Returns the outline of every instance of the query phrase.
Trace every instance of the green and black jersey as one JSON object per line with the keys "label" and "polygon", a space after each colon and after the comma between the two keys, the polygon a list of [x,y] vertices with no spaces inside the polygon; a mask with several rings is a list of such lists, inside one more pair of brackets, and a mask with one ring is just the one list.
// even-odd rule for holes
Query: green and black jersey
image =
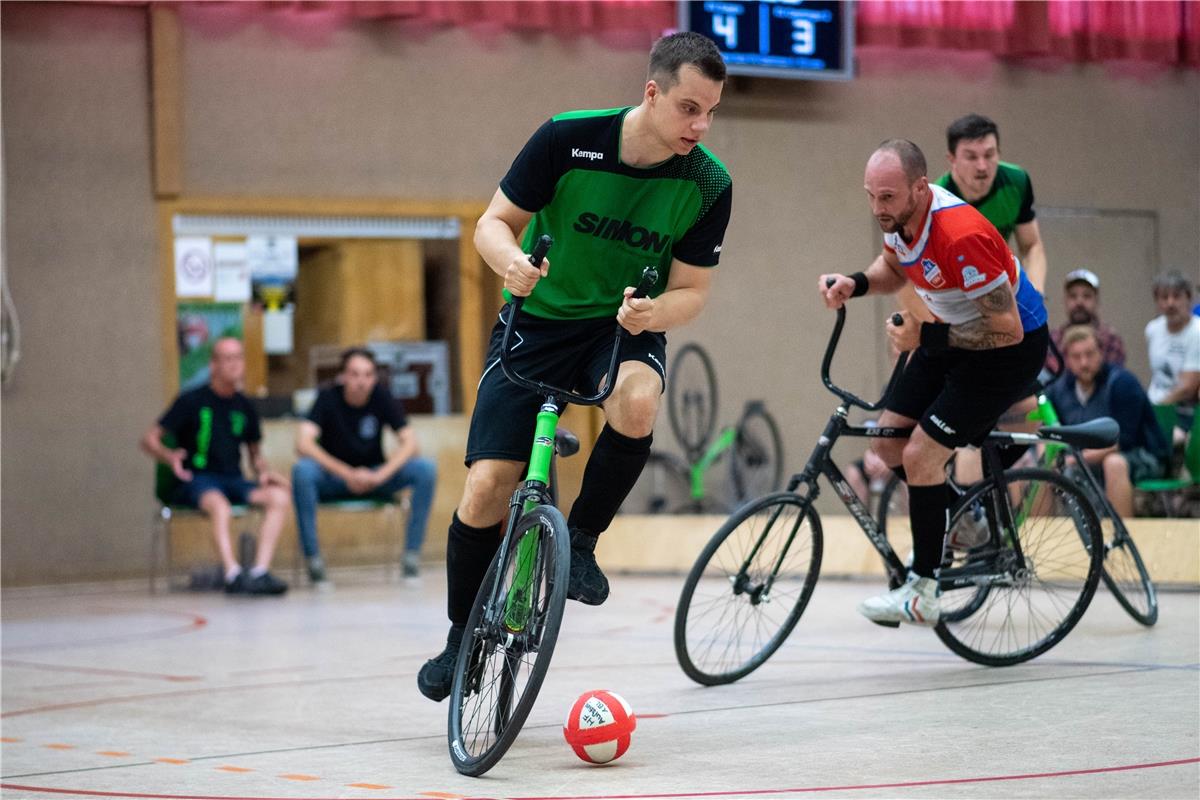
{"label": "green and black jersey", "polygon": [[731,207],[731,178],[724,165],[700,144],[685,156],[676,155],[655,166],[639,168],[622,163],[620,149],[622,124],[630,108],[578,111],[557,115],[539,127],[514,161],[499,187],[512,203],[533,214],[523,245],[528,253],[539,236],[547,233],[554,238],[549,275],[539,281],[523,310],[547,319],[590,319],[614,316],[621,305],[624,287],[636,285],[645,266],[654,265],[661,275],[651,297],[661,293],[667,283],[672,258],[699,267],[717,266]]}
{"label": "green and black jersey", "polygon": [[[992,223],[1006,240],[1010,238],[1017,225],[1033,221],[1035,217],[1033,207],[1034,197],[1030,178],[1027,172],[1017,165],[1000,161],[991,190],[981,199],[970,203]],[[952,178],[948,171],[934,182],[964,200],[963,194]]]}

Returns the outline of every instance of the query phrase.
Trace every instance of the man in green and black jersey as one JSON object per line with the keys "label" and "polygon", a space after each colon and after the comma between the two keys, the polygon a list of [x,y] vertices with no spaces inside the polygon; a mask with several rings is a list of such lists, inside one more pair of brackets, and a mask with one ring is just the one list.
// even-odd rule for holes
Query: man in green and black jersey
{"label": "man in green and black jersey", "polygon": [[[262,437],[259,416],[248,398],[239,389],[245,374],[244,348],[238,338],[222,337],[212,345],[208,384],[180,394],[168,409],[139,441],[143,451],[170,468],[177,483],[171,496],[162,498],[166,502],[192,507],[204,512],[211,519],[213,535],[224,570],[225,591],[230,594],[280,595],[287,591],[287,584],[267,571],[290,506],[289,483],[271,468],[259,449]],[[230,531],[233,505],[252,505],[264,509],[254,565],[246,574],[234,554]],[[257,480],[246,480],[241,470],[243,444],[247,449]]]}
{"label": "man in green and black jersey", "polygon": [[947,158],[950,169],[934,182],[978,209],[988,221],[992,223],[1006,240],[1016,239],[1016,252],[1027,276],[1040,293],[1044,291],[1047,266],[1045,253],[1033,205],[1034,199],[1030,176],[1018,165],[1000,161],[998,126],[991,120],[979,114],[969,114],[954,121],[947,129]]}
{"label": "man in green and black jersey", "polygon": [[[474,240],[479,252],[514,296],[527,296],[511,357],[518,371],[535,379],[592,393],[604,380],[613,344],[614,320],[628,331],[612,394],[603,407],[606,420],[585,469],[581,491],[568,516],[572,555],[568,597],[593,606],[606,601],[609,584],[594,559],[594,546],[641,473],[650,451],[652,431],[665,381],[665,331],[694,319],[704,307],[731,210],[731,181],[728,171],[700,142],[707,133],[724,87],[725,65],[713,42],[695,33],[678,33],[658,40],[651,51],[648,79],[640,106],[559,114],[541,125],[519,153],[477,225]],[[429,698],[440,701],[449,693],[454,662],[474,597],[497,547],[508,502],[526,463],[541,398],[508,382],[499,367],[500,343],[509,308],[505,305],[493,333],[468,437],[466,486],[449,530],[447,553],[449,635],[445,650],[421,668],[417,686]],[[542,234],[553,236],[554,248],[539,269],[530,265],[527,254]],[[656,266],[660,279],[647,298],[630,298],[645,266]]]}

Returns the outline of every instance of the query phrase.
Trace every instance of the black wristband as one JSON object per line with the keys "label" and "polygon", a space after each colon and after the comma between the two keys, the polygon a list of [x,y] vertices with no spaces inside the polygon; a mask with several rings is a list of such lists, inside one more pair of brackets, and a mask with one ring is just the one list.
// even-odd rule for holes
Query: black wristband
{"label": "black wristband", "polygon": [[867,277],[864,272],[857,272],[849,276],[855,282],[855,287],[852,293],[851,297],[859,297],[867,294],[869,290],[869,282]]}
{"label": "black wristband", "polygon": [[950,347],[949,341],[950,325],[946,323],[938,323],[922,322],[920,332],[920,345],[934,351],[946,350]]}

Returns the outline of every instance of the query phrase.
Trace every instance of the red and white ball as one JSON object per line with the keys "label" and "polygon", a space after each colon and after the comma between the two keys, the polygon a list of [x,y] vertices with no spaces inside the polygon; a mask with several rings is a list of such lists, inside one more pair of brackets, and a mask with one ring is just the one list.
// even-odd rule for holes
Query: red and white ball
{"label": "red and white ball", "polygon": [[573,704],[563,730],[565,739],[579,757],[586,762],[600,764],[615,760],[625,753],[629,747],[632,734],[636,727],[636,718],[629,704],[616,693],[605,690],[594,690],[583,693]]}

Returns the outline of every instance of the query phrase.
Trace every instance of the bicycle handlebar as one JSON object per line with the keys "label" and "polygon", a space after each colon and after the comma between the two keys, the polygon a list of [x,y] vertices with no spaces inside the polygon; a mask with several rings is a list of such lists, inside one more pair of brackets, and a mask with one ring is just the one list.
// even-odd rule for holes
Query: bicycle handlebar
{"label": "bicycle handlebar", "polygon": [[[614,388],[622,340],[628,332],[618,324],[604,389],[590,397],[526,378],[517,373],[510,362],[509,341],[526,297],[512,296],[510,302],[510,314],[505,326],[501,349],[501,367],[507,378],[514,383],[541,395],[554,395],[576,405],[598,405],[608,398]],[[640,281],[632,295],[633,299],[645,297],[658,281],[658,270],[648,265],[643,271]],[[529,258],[531,265],[540,267],[553,241],[549,235],[542,235],[538,240]]]}
{"label": "bicycle handlebar", "polygon": [[[845,303],[837,309],[837,319],[824,355],[821,367],[821,377],[826,388],[846,402],[868,411],[881,410],[889,398],[907,361],[908,352],[901,353],[897,359],[895,366],[882,395],[876,403],[869,403],[854,394],[835,385],[830,378],[830,368],[833,356],[845,322]],[[894,326],[902,325],[905,319],[898,313],[894,313],[891,319]],[[831,287],[835,279],[826,279],[826,286]]]}

